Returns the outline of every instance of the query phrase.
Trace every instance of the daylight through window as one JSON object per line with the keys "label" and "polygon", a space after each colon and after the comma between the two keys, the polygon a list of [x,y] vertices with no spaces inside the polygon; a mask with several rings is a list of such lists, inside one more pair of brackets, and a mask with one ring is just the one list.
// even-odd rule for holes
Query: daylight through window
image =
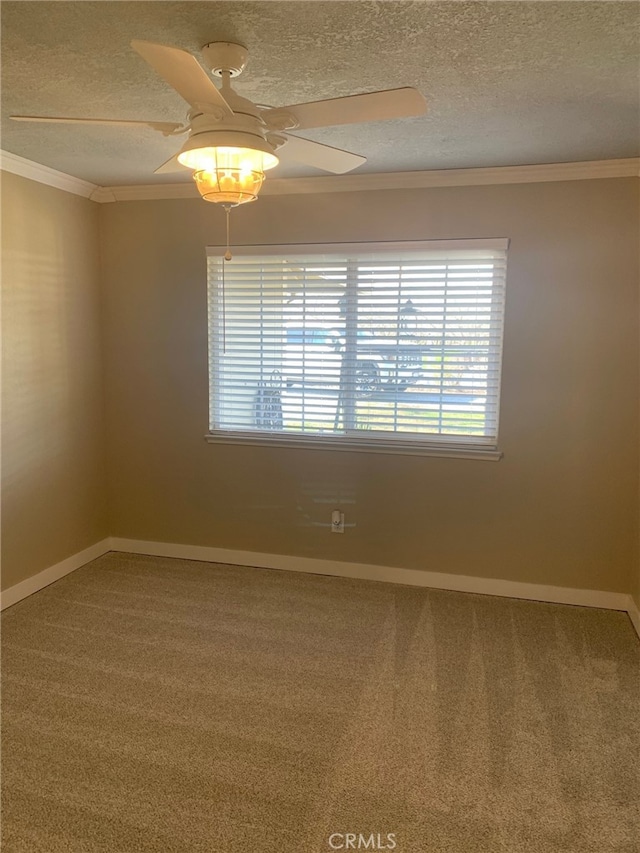
{"label": "daylight through window", "polygon": [[211,249],[208,256],[209,310],[210,425],[212,435],[281,440],[288,438],[324,440],[346,446],[425,448],[432,446],[495,448],[497,441],[505,288],[506,241],[471,240],[440,243],[371,244],[242,248],[229,264]]}

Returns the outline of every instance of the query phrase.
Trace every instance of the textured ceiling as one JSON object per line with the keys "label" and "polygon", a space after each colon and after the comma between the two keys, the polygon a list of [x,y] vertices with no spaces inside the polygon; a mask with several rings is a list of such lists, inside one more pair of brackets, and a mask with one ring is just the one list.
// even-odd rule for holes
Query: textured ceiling
{"label": "textured ceiling", "polygon": [[[152,176],[153,169],[177,151],[181,140],[167,139],[147,129],[18,124],[6,119],[10,113],[182,121],[187,106],[128,45],[133,37],[174,45],[199,54],[200,46],[214,40],[238,41],[250,47],[249,65],[236,86],[239,93],[259,103],[275,106],[406,85],[418,87],[428,100],[429,114],[421,118],[308,131],[304,135],[369,157],[357,173],[512,165],[633,157],[640,154],[639,97],[640,47],[640,5],[636,2],[327,2],[316,0],[284,2],[4,2],[0,5],[2,49],[2,146],[5,150],[104,186],[188,180],[188,175]],[[280,165],[273,177],[320,174],[315,169]]]}

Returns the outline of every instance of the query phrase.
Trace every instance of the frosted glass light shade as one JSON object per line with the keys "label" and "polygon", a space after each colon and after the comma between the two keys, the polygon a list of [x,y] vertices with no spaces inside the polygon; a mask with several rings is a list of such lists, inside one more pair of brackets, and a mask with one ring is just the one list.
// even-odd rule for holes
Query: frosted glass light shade
{"label": "frosted glass light shade", "polygon": [[274,154],[256,149],[225,146],[199,148],[183,151],[178,157],[179,162],[188,167],[194,169],[193,177],[199,192],[204,199],[211,202],[235,205],[255,200],[261,188],[264,178],[264,171],[274,167],[278,163],[278,159]]}
{"label": "frosted glass light shade", "polygon": [[208,202],[236,205],[256,200],[264,179],[264,172],[219,169],[210,171],[205,170],[195,171],[193,177],[201,197]]}

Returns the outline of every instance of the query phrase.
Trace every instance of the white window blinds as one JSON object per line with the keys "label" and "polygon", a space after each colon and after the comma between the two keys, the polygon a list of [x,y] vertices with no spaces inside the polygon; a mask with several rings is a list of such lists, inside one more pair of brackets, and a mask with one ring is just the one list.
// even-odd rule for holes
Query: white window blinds
{"label": "white window blinds", "polygon": [[337,437],[355,444],[432,444],[495,449],[497,439],[505,290],[506,241],[471,240],[462,242],[242,248],[228,264],[212,249],[208,256],[209,314],[210,426],[212,433],[270,437]]}

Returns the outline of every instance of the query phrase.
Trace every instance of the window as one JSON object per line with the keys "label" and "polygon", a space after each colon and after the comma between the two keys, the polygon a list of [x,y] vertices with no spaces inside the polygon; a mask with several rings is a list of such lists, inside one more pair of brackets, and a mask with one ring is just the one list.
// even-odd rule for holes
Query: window
{"label": "window", "polygon": [[210,407],[210,440],[262,441],[403,452],[497,456],[497,442],[507,241],[469,240],[394,244],[350,244],[244,248],[227,264],[211,249],[208,256]]}

